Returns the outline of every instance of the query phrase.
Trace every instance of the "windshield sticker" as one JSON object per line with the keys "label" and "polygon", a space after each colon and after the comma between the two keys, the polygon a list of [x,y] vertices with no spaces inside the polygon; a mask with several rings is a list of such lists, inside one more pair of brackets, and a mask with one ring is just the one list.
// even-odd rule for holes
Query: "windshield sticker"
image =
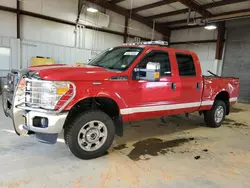
{"label": "windshield sticker", "polygon": [[121,65],[121,68],[125,68],[127,66],[125,65]]}
{"label": "windshield sticker", "polygon": [[125,52],[124,55],[135,56],[139,54],[139,52]]}

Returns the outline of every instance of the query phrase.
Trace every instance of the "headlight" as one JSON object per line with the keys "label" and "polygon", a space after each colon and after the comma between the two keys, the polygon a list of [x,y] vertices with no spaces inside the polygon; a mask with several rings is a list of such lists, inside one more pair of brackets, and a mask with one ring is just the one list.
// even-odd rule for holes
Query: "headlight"
{"label": "headlight", "polygon": [[74,88],[73,84],[69,82],[53,81],[30,80],[29,80],[27,80],[26,89],[26,105],[30,107],[41,108],[49,110],[58,110],[74,96]]}
{"label": "headlight", "polygon": [[41,100],[41,104],[40,106],[41,108],[53,110],[54,109],[61,98],[63,96],[70,90],[70,85],[69,83],[57,82],[46,82],[42,84]]}

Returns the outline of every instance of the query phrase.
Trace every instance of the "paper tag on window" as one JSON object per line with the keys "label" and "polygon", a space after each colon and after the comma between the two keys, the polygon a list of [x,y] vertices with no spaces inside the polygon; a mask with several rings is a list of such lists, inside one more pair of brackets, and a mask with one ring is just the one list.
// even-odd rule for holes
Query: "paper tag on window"
{"label": "paper tag on window", "polygon": [[135,56],[139,54],[139,52],[125,52],[124,55]]}

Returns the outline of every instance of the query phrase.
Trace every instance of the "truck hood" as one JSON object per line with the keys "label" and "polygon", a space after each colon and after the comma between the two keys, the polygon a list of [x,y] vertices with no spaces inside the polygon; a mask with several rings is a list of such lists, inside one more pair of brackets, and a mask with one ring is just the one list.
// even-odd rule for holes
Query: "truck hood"
{"label": "truck hood", "polygon": [[31,71],[38,73],[42,79],[46,80],[59,81],[67,81],[90,80],[103,80],[108,79],[113,76],[117,75],[120,72],[111,71],[105,69],[101,67],[92,66],[88,65],[82,66],[62,65],[47,65],[45,66],[39,66],[29,67],[28,69]]}

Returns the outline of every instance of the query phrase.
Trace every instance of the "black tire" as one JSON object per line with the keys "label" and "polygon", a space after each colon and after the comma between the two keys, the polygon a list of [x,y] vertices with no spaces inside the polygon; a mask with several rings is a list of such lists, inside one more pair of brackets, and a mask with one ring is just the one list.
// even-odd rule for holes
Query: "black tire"
{"label": "black tire", "polygon": [[[207,111],[205,111],[204,116],[204,120],[207,126],[211,127],[216,128],[220,127],[225,119],[226,113],[226,106],[225,102],[220,100],[216,100],[214,103],[213,108],[211,110]],[[216,119],[216,110],[221,107],[222,107],[224,112],[221,121],[217,122]]]}
{"label": "black tire", "polygon": [[[65,127],[64,134],[65,142],[68,146],[71,152],[77,157],[81,159],[91,159],[99,157],[105,154],[106,152],[110,147],[114,139],[115,133],[115,127],[113,122],[111,118],[105,113],[101,111],[97,110],[92,110],[94,111],[87,111],[82,114],[81,114],[74,119],[72,123],[70,123]],[[89,122],[94,121],[92,120],[102,122],[105,126],[107,130],[107,135],[106,140],[99,149],[98,149],[94,151],[86,151],[82,149],[78,142],[78,135],[82,127]]]}
{"label": "black tire", "polygon": [[3,92],[1,98],[2,96],[2,106],[5,116],[8,117],[8,114],[6,113],[7,109],[6,99],[6,95],[5,92]]}

